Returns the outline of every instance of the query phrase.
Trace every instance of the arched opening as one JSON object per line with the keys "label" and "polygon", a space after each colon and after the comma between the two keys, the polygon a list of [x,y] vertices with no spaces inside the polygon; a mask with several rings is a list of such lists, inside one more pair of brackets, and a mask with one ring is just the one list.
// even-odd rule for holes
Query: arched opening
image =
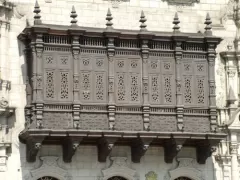
{"label": "arched opening", "polygon": [[109,180],[128,180],[126,178],[119,176],[114,176],[108,179]]}
{"label": "arched opening", "polygon": [[193,180],[187,177],[179,177],[174,180]]}
{"label": "arched opening", "polygon": [[59,179],[49,176],[45,176],[43,177],[42,177],[36,180],[59,180]]}

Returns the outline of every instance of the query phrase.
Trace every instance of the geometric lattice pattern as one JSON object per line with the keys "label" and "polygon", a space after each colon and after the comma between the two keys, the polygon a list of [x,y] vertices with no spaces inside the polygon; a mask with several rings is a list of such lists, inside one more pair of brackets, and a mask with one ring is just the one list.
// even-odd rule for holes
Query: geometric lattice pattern
{"label": "geometric lattice pattern", "polygon": [[39,180],[58,180],[58,179],[53,177],[47,176],[45,176],[38,179]]}

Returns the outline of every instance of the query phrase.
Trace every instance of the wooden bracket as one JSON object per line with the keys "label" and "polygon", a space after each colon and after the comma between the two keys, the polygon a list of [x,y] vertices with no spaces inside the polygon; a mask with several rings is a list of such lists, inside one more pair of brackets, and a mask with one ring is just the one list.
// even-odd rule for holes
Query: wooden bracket
{"label": "wooden bracket", "polygon": [[67,163],[70,163],[72,160],[72,158],[76,151],[78,146],[79,146],[79,145],[83,138],[81,137],[66,137],[63,141],[62,145],[63,151],[63,161]]}
{"label": "wooden bracket", "polygon": [[117,140],[117,138],[111,138],[104,137],[100,139],[98,143],[98,161],[101,162],[106,162],[107,155],[108,157],[110,153],[111,152],[113,147],[114,147],[114,144]]}
{"label": "wooden bracket", "polygon": [[183,145],[185,141],[185,139],[176,139],[172,138],[170,139],[165,141],[164,144],[164,159],[166,163],[172,163],[174,158],[175,157],[176,157],[178,153],[182,148]]}
{"label": "wooden bracket", "polygon": [[210,157],[215,150],[215,148],[214,148],[209,140],[205,140],[197,144],[196,150],[197,158],[197,162],[200,164],[205,164],[208,157]]}
{"label": "wooden bracket", "polygon": [[31,138],[27,139],[26,144],[26,152],[27,162],[34,162],[36,161],[36,157],[38,152],[40,149],[42,145],[42,143],[45,137],[42,137],[38,138]]}
{"label": "wooden bracket", "polygon": [[145,139],[141,138],[137,138],[139,139],[133,141],[131,147],[131,156],[132,162],[136,163],[140,163],[140,160],[143,155],[144,157],[144,155],[149,147],[149,146],[153,139],[151,138]]}

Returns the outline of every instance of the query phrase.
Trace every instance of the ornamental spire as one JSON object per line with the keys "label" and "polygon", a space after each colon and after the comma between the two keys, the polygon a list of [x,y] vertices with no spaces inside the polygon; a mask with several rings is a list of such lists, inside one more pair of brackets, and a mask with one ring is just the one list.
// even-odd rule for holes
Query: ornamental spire
{"label": "ornamental spire", "polygon": [[148,20],[145,18],[144,12],[142,10],[139,22],[141,22],[140,29],[140,31],[147,31],[146,27],[148,26],[144,23]]}
{"label": "ornamental spire", "polygon": [[178,25],[180,22],[178,17],[178,13],[176,11],[173,21],[174,27],[173,28],[174,32],[180,32],[179,28],[180,30],[180,26]]}
{"label": "ornamental spire", "polygon": [[112,20],[113,18],[109,7],[108,10],[106,17],[107,22],[106,25],[107,26],[106,29],[113,29],[112,24],[113,26]]}
{"label": "ornamental spire", "polygon": [[76,18],[78,15],[77,14],[74,6],[72,6],[72,9],[70,17],[72,18],[71,23],[72,26],[77,26],[77,22]]}
{"label": "ornamental spire", "polygon": [[209,13],[207,13],[206,18],[204,24],[206,24],[205,30],[205,34],[208,35],[212,35],[212,26],[211,25],[212,23]]}
{"label": "ornamental spire", "polygon": [[36,0],[34,8],[34,11],[33,12],[35,13],[34,18],[34,25],[39,24],[41,24],[41,15],[39,13],[41,12],[40,7],[37,0]]}

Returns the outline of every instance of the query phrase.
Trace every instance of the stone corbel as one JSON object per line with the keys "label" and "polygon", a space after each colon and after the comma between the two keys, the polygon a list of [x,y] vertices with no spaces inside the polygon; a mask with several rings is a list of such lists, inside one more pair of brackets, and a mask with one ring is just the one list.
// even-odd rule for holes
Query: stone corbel
{"label": "stone corbel", "polygon": [[197,162],[200,164],[205,164],[208,157],[209,157],[213,154],[212,153],[216,151],[216,147],[212,145],[210,141],[209,140],[205,140],[200,142],[197,144],[196,150],[197,158]]}
{"label": "stone corbel", "polygon": [[63,141],[62,145],[63,151],[63,161],[66,163],[70,163],[72,160],[72,158],[76,151],[79,145],[83,138],[84,137],[66,137]]}
{"label": "stone corbel", "polygon": [[112,138],[104,137],[100,139],[98,143],[98,161],[101,162],[106,162],[106,158],[108,157],[111,152],[113,147],[114,147],[114,144],[117,140],[117,138],[113,137],[115,138]]}
{"label": "stone corbel", "polygon": [[38,152],[40,149],[42,145],[42,143],[44,139],[44,137],[39,137],[41,138],[29,138],[26,142],[26,152],[27,162],[34,162],[36,161],[36,157]]}
{"label": "stone corbel", "polygon": [[141,138],[137,138],[139,139],[133,141],[131,147],[131,156],[132,162],[136,163],[140,163],[140,160],[143,155],[144,157],[144,155],[148,149],[150,144],[151,143],[153,139],[151,138],[145,139]]}
{"label": "stone corbel", "polygon": [[176,139],[172,138],[170,139],[165,141],[164,144],[164,159],[166,163],[172,163],[174,158],[177,156],[178,152],[180,152],[185,141],[185,139]]}

